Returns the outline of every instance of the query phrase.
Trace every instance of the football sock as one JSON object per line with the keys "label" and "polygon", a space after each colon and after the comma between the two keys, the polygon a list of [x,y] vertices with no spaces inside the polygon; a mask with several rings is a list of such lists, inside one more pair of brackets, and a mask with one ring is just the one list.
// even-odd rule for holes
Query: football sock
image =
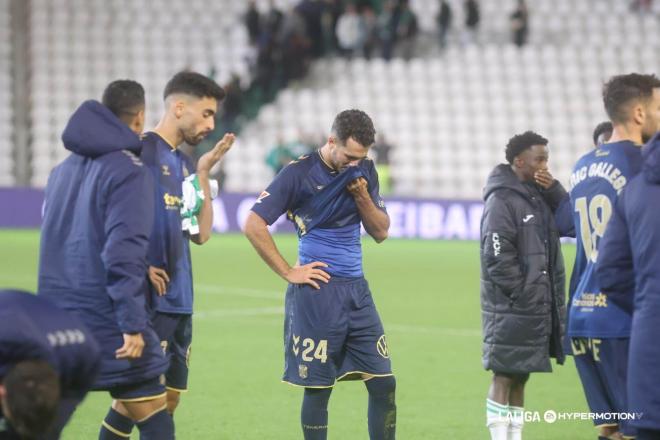
{"label": "football sock", "polygon": [[140,432],[140,440],[174,440],[174,425],[172,416],[171,416],[164,407],[161,411],[159,411],[145,419],[138,422],[136,424]]}
{"label": "football sock", "polygon": [[327,408],[332,388],[323,388],[319,389],[311,388],[305,388],[301,412],[301,424],[305,440],[324,440],[327,438],[328,423],[328,413]]}
{"label": "football sock", "polygon": [[509,407],[489,399],[486,400],[487,418],[487,427],[489,428],[491,436],[491,440],[507,440],[509,423],[508,418]]}
{"label": "football sock", "polygon": [[396,426],[396,410],[395,397],[396,381],[394,376],[375,377],[364,382],[369,393],[368,418],[368,423],[369,435],[371,440],[387,440],[395,438]]}
{"label": "football sock", "polygon": [[509,415],[508,436],[507,440],[522,440],[522,430],[524,422],[523,415],[524,409],[521,407],[511,406],[510,404],[509,409]]}
{"label": "football sock", "polygon": [[134,423],[130,418],[121,414],[112,408],[110,408],[101,426],[99,434],[99,440],[117,440],[130,438],[130,436]]}

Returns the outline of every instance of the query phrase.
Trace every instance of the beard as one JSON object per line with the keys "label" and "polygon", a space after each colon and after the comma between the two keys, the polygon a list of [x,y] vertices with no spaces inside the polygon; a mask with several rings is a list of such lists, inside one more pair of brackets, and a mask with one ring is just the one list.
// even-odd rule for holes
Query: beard
{"label": "beard", "polygon": [[196,134],[191,131],[184,131],[183,134],[183,138],[186,143],[191,146],[197,146],[208,134],[208,132],[204,132]]}

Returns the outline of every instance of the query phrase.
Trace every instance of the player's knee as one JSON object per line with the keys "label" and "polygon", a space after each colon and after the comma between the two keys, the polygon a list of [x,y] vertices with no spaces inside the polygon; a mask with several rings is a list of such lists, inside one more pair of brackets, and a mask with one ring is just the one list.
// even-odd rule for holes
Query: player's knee
{"label": "player's knee", "polygon": [[384,377],[375,377],[368,380],[365,383],[368,391],[371,395],[376,396],[394,396],[396,388],[396,381],[394,376],[386,376]]}
{"label": "player's knee", "polygon": [[328,402],[333,388],[305,388],[304,396],[303,401],[303,408],[327,408]]}
{"label": "player's knee", "polygon": [[524,387],[530,376],[529,374],[519,374],[512,377],[512,386],[519,387]]}

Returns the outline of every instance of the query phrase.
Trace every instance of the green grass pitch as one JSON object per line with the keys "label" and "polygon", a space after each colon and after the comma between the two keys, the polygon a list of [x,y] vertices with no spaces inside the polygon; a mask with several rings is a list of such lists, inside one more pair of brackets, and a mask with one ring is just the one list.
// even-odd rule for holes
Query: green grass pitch
{"label": "green grass pitch", "polygon": [[[489,439],[485,423],[485,399],[490,377],[481,367],[478,242],[389,240],[379,245],[366,238],[364,242],[365,271],[386,330],[397,382],[398,438],[406,440],[439,439]],[[302,391],[280,382],[282,370],[282,333],[284,281],[275,276],[258,257],[245,238],[239,235],[215,235],[209,243],[201,247],[193,246],[193,264],[196,287],[194,333],[191,360],[190,391],[183,396],[175,418],[178,439],[248,440],[253,439],[300,439],[299,413]],[[565,412],[588,412],[573,362],[570,358],[563,367],[556,367],[553,374],[533,374],[526,390],[526,409],[543,413],[548,409]],[[37,231],[0,230],[4,260],[0,268],[0,286],[36,290],[39,236]],[[330,402],[329,439],[368,439],[366,421],[367,393],[361,382],[338,383]],[[64,431],[65,440],[94,439],[110,402],[107,393],[90,393]],[[525,425],[525,438],[543,440],[596,438],[596,433],[590,422],[560,420],[555,423],[531,422]],[[276,242],[290,262],[297,256],[295,236],[276,236]],[[568,269],[572,266],[574,246],[563,246]]]}

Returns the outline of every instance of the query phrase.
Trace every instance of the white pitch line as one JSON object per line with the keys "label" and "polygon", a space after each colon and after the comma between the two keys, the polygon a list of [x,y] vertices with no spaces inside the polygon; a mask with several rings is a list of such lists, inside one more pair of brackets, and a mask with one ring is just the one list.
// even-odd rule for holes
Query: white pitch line
{"label": "white pitch line", "polygon": [[209,294],[213,294],[248,297],[263,299],[279,300],[283,301],[285,296],[285,287],[281,291],[258,289],[210,284],[195,284],[195,290],[198,291],[200,295]]}
{"label": "white pitch line", "polygon": [[234,309],[223,309],[205,310],[194,313],[194,317],[200,319],[205,319],[217,317],[247,317],[254,316],[277,315],[284,315],[284,307],[278,307],[244,308]]}
{"label": "white pitch line", "polygon": [[[462,337],[481,337],[481,331],[477,329],[461,328],[452,328],[428,326],[421,326],[401,324],[385,324],[386,331],[396,333],[404,333],[431,334],[443,336]],[[278,307],[245,308],[204,310],[195,312],[194,316],[198,319],[205,319],[223,317],[247,317],[270,316],[283,316],[284,312],[284,307]]]}

